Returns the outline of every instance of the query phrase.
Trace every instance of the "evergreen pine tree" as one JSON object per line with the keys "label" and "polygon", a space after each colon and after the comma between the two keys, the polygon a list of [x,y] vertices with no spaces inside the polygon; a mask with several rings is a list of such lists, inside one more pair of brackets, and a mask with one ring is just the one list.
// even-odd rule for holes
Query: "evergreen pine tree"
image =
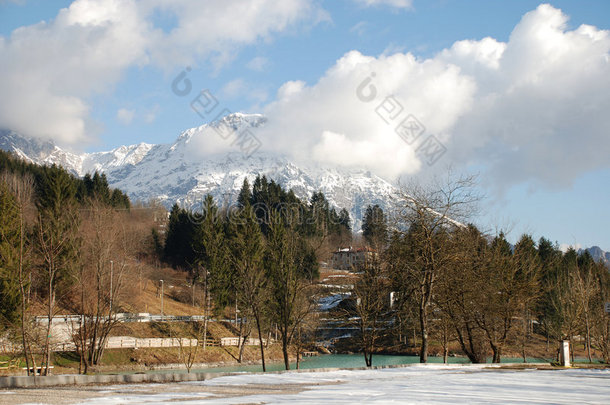
{"label": "evergreen pine tree", "polygon": [[0,224],[0,330],[15,324],[19,317],[20,299],[18,273],[19,248],[20,244],[19,235],[20,230],[18,208],[12,195],[4,183],[0,181]]}
{"label": "evergreen pine tree", "polygon": [[386,218],[382,209],[377,205],[373,206],[369,205],[366,210],[362,225],[363,236],[369,245],[375,249],[381,249],[387,242],[388,235]]}
{"label": "evergreen pine tree", "polygon": [[245,204],[239,212],[239,220],[231,224],[230,258],[235,271],[235,287],[238,292],[237,298],[241,308],[245,307],[255,320],[260,342],[260,347],[263,371],[266,371],[265,357],[263,340],[262,327],[268,302],[267,275],[263,261],[265,248],[263,235],[247,200],[245,200]]}
{"label": "evergreen pine tree", "polygon": [[238,202],[239,207],[242,208],[245,206],[250,204],[252,196],[249,183],[247,177],[245,177],[243,182],[242,187],[239,193],[237,202]]}
{"label": "evergreen pine tree", "polygon": [[212,196],[208,194],[205,198],[203,205],[203,215],[196,232],[193,245],[196,255],[196,263],[202,266],[207,275],[209,275],[208,284],[219,307],[223,307],[233,302],[235,298],[232,293],[233,289],[234,281],[232,270],[228,265],[227,254],[227,247],[225,235],[225,225],[221,219],[218,209],[214,201]]}

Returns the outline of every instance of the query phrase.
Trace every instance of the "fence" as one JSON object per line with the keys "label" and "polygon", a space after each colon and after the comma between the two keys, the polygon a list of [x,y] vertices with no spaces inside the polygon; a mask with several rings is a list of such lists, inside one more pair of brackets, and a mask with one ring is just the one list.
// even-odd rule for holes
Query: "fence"
{"label": "fence", "polygon": [[140,348],[152,348],[175,347],[181,347],[197,346],[198,342],[198,339],[178,338],[137,338],[124,336],[122,337],[109,337],[105,347],[109,349],[124,348],[131,348],[135,349]]}
{"label": "fence", "polygon": [[[126,336],[120,337],[109,337],[105,347],[108,349],[119,349],[124,348],[128,349],[147,348],[180,347],[180,339],[176,338],[137,338]],[[21,345],[8,343],[0,344],[0,353],[8,354],[21,353]],[[51,345],[51,350],[55,352],[66,351],[76,351],[76,347],[74,343],[68,342],[66,343],[56,343]],[[182,347],[195,346],[199,343],[197,339],[182,338]],[[208,345],[214,345],[214,343],[208,341]]]}
{"label": "fence", "polygon": [[[220,339],[220,345],[223,346],[239,346],[240,337],[225,337]],[[245,345],[260,345],[260,339],[258,338],[248,338],[246,341]],[[266,344],[266,339],[263,339],[263,344],[267,345]]]}

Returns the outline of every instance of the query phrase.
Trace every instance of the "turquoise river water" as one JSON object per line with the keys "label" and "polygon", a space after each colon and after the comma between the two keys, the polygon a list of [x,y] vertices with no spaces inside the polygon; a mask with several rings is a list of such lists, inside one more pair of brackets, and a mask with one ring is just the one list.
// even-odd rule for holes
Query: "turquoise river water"
{"label": "turquoise river water", "polygon": [[[329,355],[322,355],[306,358],[301,361],[300,368],[305,369],[330,368],[354,368],[367,366],[366,365],[362,354],[331,354]],[[385,355],[373,355],[373,366],[379,366],[409,364],[419,363],[419,357],[415,356]],[[190,372],[262,372],[262,365],[236,365],[238,366],[216,367],[212,367],[203,369],[197,368],[193,368]],[[277,371],[284,370],[284,365],[280,362],[267,363],[267,371]],[[456,364],[463,364],[470,363],[468,359],[464,357],[449,357],[449,363]],[[506,358],[501,360],[504,363],[521,363],[523,358]],[[434,357],[432,356],[428,358],[429,363],[443,363],[442,357]],[[546,359],[528,358],[528,362],[547,362],[551,360]],[[155,373],[165,373],[170,370],[154,370],[148,372]],[[291,370],[296,367],[295,363],[291,362]],[[182,372],[185,370],[172,370],[172,372]]]}

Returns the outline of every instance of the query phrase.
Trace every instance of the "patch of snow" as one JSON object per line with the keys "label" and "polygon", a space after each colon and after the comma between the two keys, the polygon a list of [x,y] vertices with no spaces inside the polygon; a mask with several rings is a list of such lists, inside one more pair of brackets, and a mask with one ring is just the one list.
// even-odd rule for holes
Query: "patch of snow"
{"label": "patch of snow", "polygon": [[338,306],[340,302],[351,295],[351,293],[347,293],[343,294],[336,294],[329,296],[320,298],[318,302],[319,310],[323,311],[327,311]]}

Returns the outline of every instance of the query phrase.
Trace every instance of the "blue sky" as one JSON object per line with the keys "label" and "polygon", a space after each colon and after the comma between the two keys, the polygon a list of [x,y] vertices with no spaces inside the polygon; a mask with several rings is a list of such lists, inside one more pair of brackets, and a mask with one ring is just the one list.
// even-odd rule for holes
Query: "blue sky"
{"label": "blue sky", "polygon": [[[482,219],[482,227],[510,227],[512,240],[524,232],[569,244],[598,245],[610,251],[610,222],[606,212],[610,198],[610,124],[603,112],[608,103],[608,38],[610,3],[606,1],[553,1],[548,8],[535,1],[380,0],[288,1],[282,10],[274,9],[274,2],[259,1],[262,13],[244,15],[245,1],[173,2],[124,2],[119,6],[111,0],[80,1],[0,1],[0,59],[12,61],[2,69],[5,103],[0,103],[0,124],[36,137],[51,137],[64,146],[86,151],[106,150],[123,144],[172,142],[182,130],[205,123],[188,107],[192,97],[180,97],[171,92],[171,81],[189,65],[188,77],[196,90],[206,88],[230,111],[258,112],[292,121],[269,130],[267,144],[273,152],[290,153],[325,164],[355,164],[346,158],[334,161],[325,150],[342,142],[348,150],[366,149],[378,138],[379,156],[397,147],[381,135],[368,139],[379,125],[379,118],[354,112],[353,90],[367,72],[377,71],[380,90],[397,97],[450,151],[431,169],[407,149],[405,161],[388,168],[387,158],[361,159],[365,165],[389,179],[427,176],[451,165],[454,170],[480,173],[482,190],[489,196]],[[283,90],[295,88],[299,97],[288,98]],[[226,23],[208,24],[207,15]],[[428,94],[440,86],[439,96]],[[469,40],[461,49],[454,43]],[[366,128],[367,134],[359,132],[355,127]],[[117,13],[105,13],[115,6]],[[593,29],[579,29],[585,23]]]}

